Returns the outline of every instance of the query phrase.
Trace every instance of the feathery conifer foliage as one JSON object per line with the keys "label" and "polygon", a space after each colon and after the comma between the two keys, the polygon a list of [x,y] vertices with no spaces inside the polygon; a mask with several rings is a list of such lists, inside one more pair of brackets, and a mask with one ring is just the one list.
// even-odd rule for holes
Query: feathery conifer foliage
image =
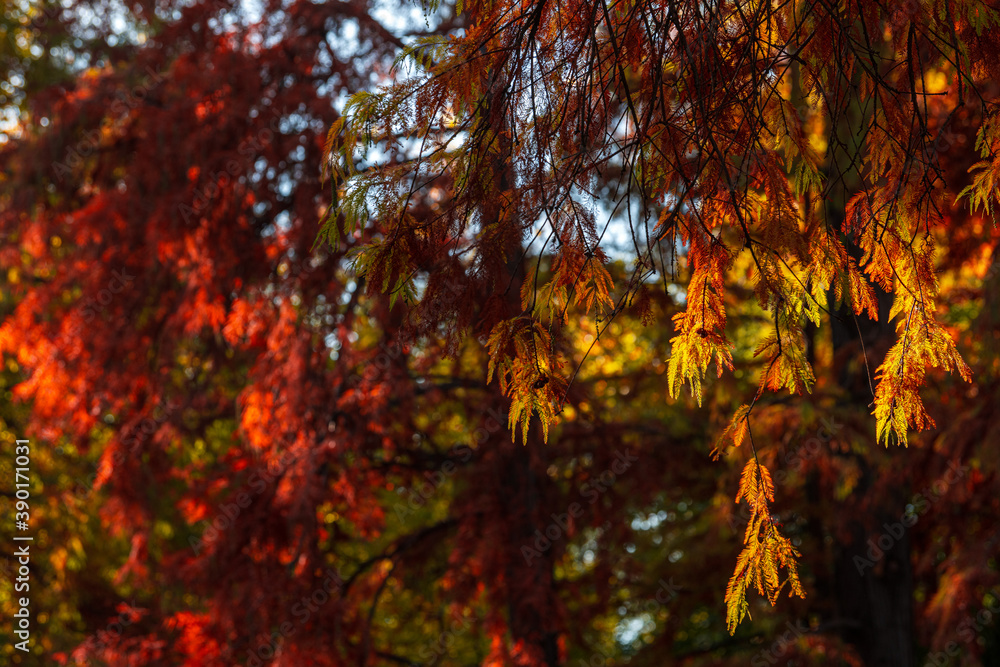
{"label": "feathery conifer foliage", "polygon": [[[1000,627],[974,615],[1000,601],[1000,300],[994,182],[999,32],[991,11],[970,3],[513,3],[427,6],[353,0],[16,1],[4,4],[0,103],[13,121],[0,126],[0,430],[5,440],[32,439],[31,655],[0,645],[0,663],[201,666],[577,665],[918,664],[925,651],[960,651],[963,661],[994,664]],[[897,340],[905,341],[883,371],[889,418],[915,421],[918,390],[930,429],[882,421],[883,443],[907,434],[908,449],[878,446],[874,374]],[[11,520],[0,523],[0,574],[10,581],[17,569]],[[0,586],[0,628],[9,637],[18,599]],[[955,366],[953,340],[973,379],[930,366],[918,384],[916,362]],[[10,449],[0,460],[0,478],[15,479]],[[905,287],[937,280],[916,302]],[[332,247],[315,241],[325,213]],[[893,298],[908,299],[890,322]]]}
{"label": "feathery conifer foliage", "polygon": [[[535,414],[547,439],[573,377],[560,350],[567,309],[596,310],[601,329],[661,281],[683,286],[684,310],[674,315],[667,389],[675,397],[684,385],[699,402],[713,361],[717,374],[734,369],[725,298],[737,257],[746,254],[754,300],[770,317],[770,329],[753,354],[764,361],[753,403],[737,412],[731,427],[736,447],[750,431],[753,406],[765,392],[809,393],[814,381],[803,328],[836,311],[879,318],[876,289],[893,295],[888,317],[896,325],[896,341],[878,366],[872,411],[878,443],[907,445],[909,432],[934,426],[918,393],[932,369],[972,379],[941,316],[934,259],[956,195],[988,214],[998,198],[994,185],[1000,176],[1000,124],[985,84],[1000,73],[990,37],[997,34],[1000,12],[982,0],[823,1],[576,0],[474,1],[464,4],[469,27],[462,33],[414,42],[402,52],[391,84],[355,95],[328,135],[328,162],[337,199],[323,232],[331,240],[370,226],[379,234],[358,256],[356,267],[371,289],[418,299],[417,310],[458,337],[472,329],[489,335],[490,370],[511,402],[510,420],[525,435]],[[752,584],[773,601],[782,585],[777,568],[786,567],[791,593],[801,595],[793,548],[769,519],[770,473],[755,452],[736,495],[753,509],[746,544],[726,595],[731,632],[745,611],[744,591]],[[957,111],[973,104],[983,111],[975,145],[981,153],[971,184],[958,193],[943,178],[938,149]],[[469,308],[435,308],[443,282],[433,280],[442,267],[495,292],[480,322]],[[627,228],[632,270],[615,285],[604,269],[609,228]],[[536,270],[515,274],[508,265],[529,250],[537,256]],[[430,214],[414,214],[418,194],[435,201]],[[830,210],[851,183],[841,220]],[[514,290],[522,296],[515,308],[503,295]]]}

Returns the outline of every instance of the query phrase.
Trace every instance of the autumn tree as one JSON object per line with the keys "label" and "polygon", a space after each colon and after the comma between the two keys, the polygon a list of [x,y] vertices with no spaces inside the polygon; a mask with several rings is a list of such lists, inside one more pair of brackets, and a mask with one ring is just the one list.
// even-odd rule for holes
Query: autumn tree
{"label": "autumn tree", "polygon": [[[334,650],[334,637],[349,637],[337,650],[350,653],[357,641],[353,614],[341,614],[326,590],[341,586],[352,568],[332,560],[329,549],[339,532],[323,520],[335,511],[366,537],[379,521],[373,498],[381,486],[328,457],[354,457],[327,439],[337,426],[334,394],[350,370],[331,361],[336,334],[351,327],[338,312],[346,289],[339,254],[311,254],[322,197],[318,169],[325,128],[336,119],[336,96],[365,84],[371,70],[389,64],[400,39],[358,5],[273,2],[251,8],[235,2],[129,3],[108,11],[98,3],[77,2],[62,9],[27,4],[17,37],[23,49],[33,42],[70,73],[56,81],[8,79],[22,107],[2,149],[2,260],[6,281],[0,346],[11,378],[5,396],[30,407],[29,417],[4,429],[33,437],[56,469],[39,468],[49,508],[35,508],[40,530],[37,585],[52,587],[50,596],[35,591],[37,633],[30,664],[58,659],[76,664],[229,664],[275,648],[272,631],[295,619],[296,641],[281,648],[282,658],[300,665]],[[322,632],[315,608],[305,629],[294,605],[320,589],[327,598]],[[31,64],[22,59],[8,71],[24,74]],[[61,617],[45,636],[46,617]],[[6,645],[11,663],[25,658]]]}
{"label": "autumn tree", "polygon": [[[99,665],[764,664],[910,664],[959,640],[961,656],[989,663],[997,628],[976,615],[996,605],[998,341],[994,227],[989,219],[996,20],[983,5],[487,4],[433,6],[214,1],[20,6],[3,17],[24,33],[4,64],[18,123],[6,128],[0,191],[3,433],[34,438],[39,465],[37,629],[33,656],[5,653],[4,661]],[[795,566],[803,594],[775,604],[748,589],[746,618],[730,636],[745,583],[773,595]],[[898,339],[902,375],[869,379]],[[938,428],[902,428],[896,415],[918,419],[917,389]],[[972,381],[913,364],[958,365],[952,340]],[[743,549],[748,576],[734,576],[727,611],[726,584]],[[907,435],[908,449],[878,447],[878,435],[891,440]],[[896,533],[905,512],[919,521]]]}
{"label": "autumn tree", "polygon": [[[651,324],[650,291],[660,289],[677,302],[664,389],[673,398],[686,389],[701,404],[710,368],[720,375],[734,369],[733,306],[733,293],[768,315],[769,329],[754,337],[757,382],[721,432],[714,455],[749,448],[734,498],[750,509],[742,549],[725,593],[730,634],[748,612],[747,592],[754,588],[774,604],[782,590],[805,597],[796,564],[799,553],[775,521],[773,472],[761,459],[774,456],[753,424],[783,392],[808,395],[817,383],[818,328],[826,323],[842,396],[871,403],[873,445],[901,446],[936,424],[920,395],[929,373],[952,372],[968,383],[974,375],[956,345],[953,304],[942,298],[943,267],[983,275],[996,238],[991,216],[1000,169],[996,97],[1000,60],[994,47],[1000,16],[988,3],[913,0],[905,3],[561,2],[466,2],[467,29],[459,36],[432,36],[409,45],[398,58],[396,76],[379,90],[357,92],[330,131],[326,157],[336,196],[323,232],[335,248],[343,237],[374,234],[355,256],[355,269],[373,293],[410,301],[420,321],[458,341],[469,332],[488,338],[489,375],[510,400],[509,425],[528,446],[531,423],[537,423],[543,442],[573,399],[573,383],[588,357],[568,354],[570,313],[595,314],[597,338],[626,311]],[[870,664],[912,661],[910,555],[904,543],[892,552],[893,571],[841,588],[841,607],[853,627],[844,633]],[[609,235],[625,236],[628,272],[616,282],[607,270]],[[443,290],[457,284],[489,296],[480,309],[461,301],[441,305]],[[860,497],[874,492],[869,466],[862,466],[862,480],[850,486]],[[837,579],[852,579],[846,550],[837,562]],[[879,497],[888,504],[870,509],[881,520],[901,499]],[[854,390],[863,376],[870,392],[866,398]],[[984,554],[977,567],[996,575]],[[844,528],[856,540],[864,526]]]}

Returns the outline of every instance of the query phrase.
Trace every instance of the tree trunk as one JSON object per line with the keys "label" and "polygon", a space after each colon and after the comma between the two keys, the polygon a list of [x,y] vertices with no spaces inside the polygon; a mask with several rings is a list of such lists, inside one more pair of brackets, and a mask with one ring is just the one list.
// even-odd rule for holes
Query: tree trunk
{"label": "tree trunk", "polygon": [[[843,511],[850,518],[846,531],[851,538],[844,540],[835,540],[833,558],[833,584],[839,633],[843,640],[855,648],[867,667],[909,667],[914,664],[914,640],[912,608],[913,585],[909,533],[899,522],[908,495],[902,487],[896,493],[880,496],[877,506],[863,504],[878,471],[864,455],[857,459],[862,469],[861,479]],[[840,321],[833,319],[832,332],[835,371],[838,381],[858,407],[865,410],[873,398],[869,381],[896,334],[886,319],[893,298],[877,287],[880,321],[874,322],[863,317],[856,319],[849,308],[840,309]]]}

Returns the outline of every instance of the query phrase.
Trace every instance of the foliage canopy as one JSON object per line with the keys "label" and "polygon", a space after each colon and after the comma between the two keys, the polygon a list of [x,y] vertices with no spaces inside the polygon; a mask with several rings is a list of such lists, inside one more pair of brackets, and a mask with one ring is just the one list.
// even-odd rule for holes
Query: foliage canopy
{"label": "foliage canopy", "polygon": [[[764,362],[752,402],[738,409],[727,432],[737,447],[750,431],[750,414],[765,392],[809,393],[815,379],[803,329],[826,315],[879,318],[877,290],[893,295],[886,319],[896,325],[896,341],[877,368],[873,405],[878,443],[907,445],[909,432],[934,426],[919,393],[929,369],[957,372],[967,382],[972,375],[942,317],[935,260],[941,235],[964,217],[953,212],[956,197],[988,215],[999,196],[994,185],[1000,177],[1000,123],[986,82],[1000,74],[995,49],[986,41],[1000,24],[1000,12],[986,3],[912,0],[902,3],[697,0],[537,1],[527,3],[489,0],[465,4],[469,27],[461,34],[417,40],[396,59],[412,66],[380,90],[355,94],[330,132],[326,150],[338,198],[323,232],[333,240],[373,225],[379,235],[359,251],[355,268],[374,290],[412,297],[418,276],[426,276],[419,312],[457,333],[476,328],[489,333],[490,369],[511,401],[510,424],[526,434],[532,414],[538,414],[546,440],[571,383],[560,347],[569,308],[596,313],[600,331],[627,307],[641,308],[659,279],[683,285],[684,309],[674,315],[666,386],[673,397],[686,385],[701,404],[706,374],[714,361],[718,375],[734,368],[726,305],[727,284],[747,283],[772,325],[753,353]],[[774,489],[754,450],[737,494],[753,508],[744,549],[726,595],[731,633],[745,613],[744,591],[752,582],[773,601],[780,587],[778,564],[787,567],[792,593],[803,594],[794,565],[795,548],[773,526],[767,508]],[[973,104],[983,113],[974,143],[983,160],[971,166],[972,182],[959,192],[948,182],[939,157],[957,113]],[[440,290],[458,274],[494,293],[482,311],[433,308]],[[630,271],[616,286],[606,270],[606,236],[616,226],[627,230]],[[531,251],[536,270],[511,275],[509,263]],[[732,272],[744,254],[750,258],[735,281]],[[514,289],[522,296],[516,305],[505,298]]]}
{"label": "foliage canopy", "polygon": [[[37,640],[27,658],[5,644],[0,661],[100,665],[511,665],[612,664],[911,663],[959,638],[963,657],[988,663],[1000,646],[997,626],[967,620],[1000,601],[1000,426],[1000,277],[995,226],[1000,28],[990,3],[928,0],[893,2],[479,2],[455,4],[208,0],[119,2],[7,2],[1,15],[0,272],[0,429],[5,439],[32,438],[34,551],[31,592]],[[0,588],[4,622],[13,617],[13,592]]]}

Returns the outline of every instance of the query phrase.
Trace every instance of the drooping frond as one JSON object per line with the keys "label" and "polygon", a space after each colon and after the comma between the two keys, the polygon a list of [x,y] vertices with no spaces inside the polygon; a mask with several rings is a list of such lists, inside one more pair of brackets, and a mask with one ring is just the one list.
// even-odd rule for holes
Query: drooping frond
{"label": "drooping frond", "polygon": [[[788,538],[780,534],[771,517],[767,503],[774,500],[774,490],[770,472],[752,457],[744,467],[741,477],[736,502],[746,501],[750,510],[750,519],[744,535],[744,548],[738,557],[735,570],[728,584],[725,597],[727,609],[727,627],[731,635],[746,614],[750,613],[746,596],[749,589],[754,588],[774,605],[781,590],[787,583],[790,587],[789,596],[806,597],[798,575],[796,559],[799,555]],[[783,567],[787,572],[787,577],[783,582],[779,575]]]}

